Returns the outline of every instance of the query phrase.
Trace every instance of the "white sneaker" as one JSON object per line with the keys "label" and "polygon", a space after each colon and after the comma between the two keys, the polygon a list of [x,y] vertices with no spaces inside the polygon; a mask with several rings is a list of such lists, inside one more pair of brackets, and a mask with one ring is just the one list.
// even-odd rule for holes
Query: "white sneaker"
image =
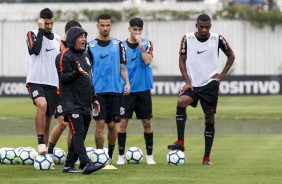
{"label": "white sneaker", "polygon": [[147,164],[156,164],[156,163],[153,158],[153,155],[146,155],[146,158]]}
{"label": "white sneaker", "polygon": [[45,144],[39,144],[38,147],[38,153],[39,155],[43,155],[47,154],[47,149]]}
{"label": "white sneaker", "polygon": [[126,160],[124,155],[118,155],[118,160],[116,164],[118,165],[122,165],[125,164],[125,160]]}

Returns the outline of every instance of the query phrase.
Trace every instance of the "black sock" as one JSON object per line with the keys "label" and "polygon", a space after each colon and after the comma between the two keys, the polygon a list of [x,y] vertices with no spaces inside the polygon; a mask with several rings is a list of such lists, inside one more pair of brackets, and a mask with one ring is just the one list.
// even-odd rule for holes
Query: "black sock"
{"label": "black sock", "polygon": [[48,148],[48,152],[49,154],[53,154],[53,151],[55,147],[55,144],[49,142]]}
{"label": "black sock", "polygon": [[38,144],[44,144],[45,143],[44,140],[44,134],[41,134],[37,135],[38,140]]}
{"label": "black sock", "polygon": [[151,133],[145,133],[144,131],[144,136],[146,147],[147,155],[152,155],[153,149],[153,132]]}
{"label": "black sock", "polygon": [[126,136],[126,132],[124,133],[118,133],[118,147],[119,155],[124,155],[125,150]]}
{"label": "black sock", "polygon": [[177,131],[178,135],[178,140],[184,140],[185,122],[186,123],[187,116],[186,112],[186,108],[184,107],[177,107],[176,118]]}
{"label": "black sock", "polygon": [[209,157],[212,147],[214,138],[215,130],[214,123],[208,123],[210,124],[205,124],[205,130],[204,134],[205,138],[205,152],[204,156],[205,156]]}
{"label": "black sock", "polygon": [[113,159],[112,158],[113,154],[115,146],[116,145],[108,145],[108,152],[109,158]]}

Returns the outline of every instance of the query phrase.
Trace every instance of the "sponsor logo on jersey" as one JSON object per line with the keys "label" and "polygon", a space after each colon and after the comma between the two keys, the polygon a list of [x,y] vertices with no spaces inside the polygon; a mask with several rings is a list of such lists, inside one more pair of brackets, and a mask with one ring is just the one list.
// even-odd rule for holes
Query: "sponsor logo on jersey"
{"label": "sponsor logo on jersey", "polygon": [[197,51],[197,54],[200,54],[208,50],[203,50],[205,51]]}
{"label": "sponsor logo on jersey", "polygon": [[103,59],[109,55],[111,54],[107,54],[105,55],[101,55],[100,58]]}
{"label": "sponsor logo on jersey", "polygon": [[54,50],[56,48],[48,49],[46,47],[46,52],[48,52]]}

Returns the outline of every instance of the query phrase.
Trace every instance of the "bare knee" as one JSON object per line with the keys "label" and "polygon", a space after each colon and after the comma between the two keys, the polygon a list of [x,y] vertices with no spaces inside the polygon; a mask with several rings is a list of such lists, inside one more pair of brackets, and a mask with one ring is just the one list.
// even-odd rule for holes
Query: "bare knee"
{"label": "bare knee", "polygon": [[179,107],[186,107],[193,102],[192,98],[188,96],[183,96],[185,95],[181,96],[178,98],[177,105]]}

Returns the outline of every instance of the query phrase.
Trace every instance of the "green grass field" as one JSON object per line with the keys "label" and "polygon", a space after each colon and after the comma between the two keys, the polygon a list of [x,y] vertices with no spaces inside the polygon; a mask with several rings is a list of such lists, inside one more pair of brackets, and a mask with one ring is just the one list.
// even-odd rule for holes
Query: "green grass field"
{"label": "green grass field", "polygon": [[[175,108],[177,97],[153,97],[154,117],[153,121],[154,133],[154,157],[157,163],[156,165],[147,165],[144,160],[138,165],[125,164],[121,166],[115,164],[117,156],[117,147],[115,151],[113,165],[118,169],[112,170],[102,170],[87,176],[79,174],[62,174],[62,165],[55,166],[56,170],[44,171],[36,171],[33,166],[25,165],[0,165],[0,183],[39,183],[48,184],[57,182],[64,183],[94,183],[99,184],[112,183],[165,184],[163,183],[198,184],[206,183],[215,184],[277,184],[282,182],[282,168],[280,158],[282,151],[282,124],[282,96],[246,97],[231,97],[220,97],[216,118],[216,135],[211,156],[214,165],[208,166],[201,165],[204,148],[204,140],[203,133],[204,127],[202,111],[200,107],[196,109],[188,108],[188,120],[186,126],[186,164],[179,166],[170,166],[166,163],[167,145],[176,139]],[[29,98],[0,98],[0,147],[8,147],[31,146],[36,148],[36,140],[33,116],[35,109]],[[141,123],[136,120],[132,120],[129,125],[128,132],[127,146],[139,146],[145,153],[143,134]],[[85,145],[94,147],[94,122],[93,120],[86,140]],[[64,133],[56,146],[66,150],[66,134]],[[55,119],[52,123],[52,127],[56,124]]]}

